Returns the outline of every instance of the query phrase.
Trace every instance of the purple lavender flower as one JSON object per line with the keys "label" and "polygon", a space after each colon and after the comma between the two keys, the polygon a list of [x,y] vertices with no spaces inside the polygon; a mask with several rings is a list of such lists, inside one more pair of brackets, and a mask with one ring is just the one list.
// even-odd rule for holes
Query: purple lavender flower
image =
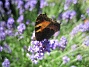
{"label": "purple lavender flower", "polygon": [[23,14],[25,10],[21,8],[19,10],[19,14],[22,15]]}
{"label": "purple lavender flower", "polygon": [[63,35],[60,39],[58,46],[60,49],[64,50],[67,44],[67,40]]}
{"label": "purple lavender flower", "polygon": [[69,10],[67,11],[62,14],[62,18],[67,21],[70,19],[72,19],[76,14],[76,12],[75,11],[71,11]]}
{"label": "purple lavender flower", "polygon": [[15,21],[14,20],[11,16],[9,19],[8,17],[7,24],[7,28],[9,29],[13,28],[13,25]]}
{"label": "purple lavender flower", "polygon": [[9,19],[8,17],[7,24],[11,24],[11,25],[15,22],[13,18],[11,16]]}
{"label": "purple lavender flower", "polygon": [[17,28],[18,32],[22,32],[21,33],[26,29],[26,27],[24,23],[20,23],[18,27]]}
{"label": "purple lavender flower", "polygon": [[71,12],[67,11],[63,13],[62,16],[63,20],[64,20],[68,21],[70,13]]}
{"label": "purple lavender flower", "polygon": [[84,32],[89,31],[89,21],[88,20],[83,23],[84,24],[79,24],[80,26],[79,27],[79,31]]}
{"label": "purple lavender flower", "polygon": [[89,46],[89,40],[86,40],[86,42],[85,40],[83,44],[87,46]]}
{"label": "purple lavender flower", "polygon": [[3,7],[3,3],[4,2],[0,1],[0,11],[2,15],[3,13],[4,15],[5,11]]}
{"label": "purple lavender flower", "polygon": [[37,0],[30,0],[30,9],[28,10],[32,11],[34,9],[37,2]]}
{"label": "purple lavender flower", "polygon": [[89,21],[86,21],[83,26],[83,31],[89,31]]}
{"label": "purple lavender flower", "polygon": [[85,37],[83,44],[87,46],[89,46],[89,36]]}
{"label": "purple lavender flower", "polygon": [[4,6],[3,5],[2,1],[0,1],[0,7]]}
{"label": "purple lavender flower", "polygon": [[73,0],[65,0],[64,10],[67,10],[69,7],[72,1]]}
{"label": "purple lavender flower", "polygon": [[7,12],[7,15],[11,15],[11,11],[13,10],[9,9]]}
{"label": "purple lavender flower", "polygon": [[76,12],[75,11],[71,11],[70,18],[71,20],[75,15],[76,17]]}
{"label": "purple lavender flower", "polygon": [[80,61],[82,60],[82,55],[79,54],[79,56],[78,54],[76,59]]}
{"label": "purple lavender flower", "polygon": [[77,0],[65,0],[64,9],[65,10],[67,10],[73,2],[74,5],[75,4],[77,3]]}
{"label": "purple lavender flower", "polygon": [[2,62],[2,67],[10,67],[10,61],[6,58],[5,57],[3,64]]}
{"label": "purple lavender flower", "polygon": [[6,0],[5,3],[5,7],[8,11],[10,8],[10,4],[8,0]]}
{"label": "purple lavender flower", "polygon": [[59,12],[59,15],[57,19],[58,20],[62,20],[62,13],[63,15],[62,11],[60,14]]}
{"label": "purple lavender flower", "polygon": [[[42,60],[44,56],[44,55],[46,52],[50,53],[52,49],[53,50],[56,49],[58,47],[64,49],[66,47],[67,41],[65,37],[63,37],[60,39],[60,43],[58,40],[49,40],[43,39],[45,40],[38,42],[40,41],[31,41],[31,46],[29,46],[28,50],[32,55],[29,56],[29,57],[33,63],[35,60],[37,63],[38,60]],[[34,34],[33,33],[33,35],[34,35]]]}
{"label": "purple lavender flower", "polygon": [[0,28],[0,32],[4,32],[4,27],[1,26]]}
{"label": "purple lavender flower", "polygon": [[45,0],[44,0],[40,0],[40,8],[42,8],[49,5],[48,4]]}
{"label": "purple lavender flower", "polygon": [[37,59],[33,59],[35,58],[33,54],[31,56],[28,52],[26,55],[26,56],[31,59],[32,62],[36,64],[38,63],[38,60]]}
{"label": "purple lavender flower", "polygon": [[24,52],[25,51],[27,51],[27,46],[25,44],[23,47]]}
{"label": "purple lavender flower", "polygon": [[89,8],[87,8],[86,12],[88,15],[89,17]]}
{"label": "purple lavender flower", "polygon": [[18,11],[19,9],[19,14],[22,15],[23,14],[25,10],[24,9],[24,1],[20,0],[17,0],[12,3],[16,4]]}
{"label": "purple lavender flower", "polygon": [[0,27],[5,27],[6,26],[6,22],[4,21],[0,21]]}
{"label": "purple lavender flower", "polygon": [[18,23],[22,23],[24,19],[24,16],[22,15],[20,15],[17,20]]}
{"label": "purple lavender flower", "polygon": [[76,50],[77,46],[76,44],[75,44],[71,46],[71,48],[73,51]]}
{"label": "purple lavender flower", "polygon": [[57,48],[58,46],[59,48],[59,41],[57,40],[50,40],[50,48],[53,50]]}
{"label": "purple lavender flower", "polygon": [[82,14],[81,17],[82,20],[85,20],[86,17],[84,17],[86,16]]}
{"label": "purple lavender flower", "polygon": [[61,59],[63,60],[63,64],[65,64],[69,62],[70,60],[71,59],[67,56],[65,56]]}
{"label": "purple lavender flower", "polygon": [[84,24],[82,23],[81,23],[75,27],[78,27],[79,31],[82,31],[83,29]]}
{"label": "purple lavender flower", "polygon": [[29,11],[32,11],[35,7],[37,3],[37,0],[28,0],[30,1],[26,1],[25,5],[25,9],[28,10],[29,8]]}
{"label": "purple lavender flower", "polygon": [[18,3],[18,0],[12,0],[11,3],[15,5],[19,4]]}
{"label": "purple lavender flower", "polygon": [[51,51],[49,50],[53,48],[53,46],[50,46],[55,42],[51,43],[53,42],[49,43],[51,42],[45,39],[44,40],[40,42],[38,41],[31,41],[32,46],[29,46],[28,51],[32,53],[32,56],[31,54],[30,58],[32,62],[40,60],[42,60],[44,56],[44,53],[49,52]]}
{"label": "purple lavender flower", "polygon": [[14,36],[18,36],[22,34],[22,32],[17,32],[19,31],[15,32]]}
{"label": "purple lavender flower", "polygon": [[24,6],[27,11],[30,7],[30,1],[27,1]]}
{"label": "purple lavender flower", "polygon": [[0,52],[2,52],[3,48],[4,47],[0,46]]}
{"label": "purple lavender flower", "polygon": [[86,23],[81,23],[75,27],[73,29],[70,34],[72,37],[79,32],[84,32],[89,31],[89,21],[84,22]]}
{"label": "purple lavender flower", "polygon": [[38,63],[38,60],[34,58],[36,58],[36,56],[32,55],[30,57],[32,62],[36,64]]}
{"label": "purple lavender flower", "polygon": [[0,7],[1,14],[4,15],[11,16],[11,11],[13,10],[10,9],[11,5],[11,1],[7,0],[2,1],[3,5],[1,6]]}
{"label": "purple lavender flower", "polygon": [[55,39],[58,35],[59,35],[60,31],[57,32],[53,35]]}
{"label": "purple lavender flower", "polygon": [[23,7],[24,2],[22,0],[18,0],[17,3],[17,8],[19,9]]}
{"label": "purple lavender flower", "polygon": [[80,25],[75,26],[71,32],[70,33],[71,37],[75,36],[83,27],[83,24],[78,24]]}
{"label": "purple lavender flower", "polygon": [[33,63],[34,61],[38,60],[37,61],[41,58],[42,59],[44,55],[44,53],[45,49],[44,51],[45,47],[44,49],[42,45],[40,42],[36,41],[32,41],[31,43],[35,44],[33,46],[29,46],[28,51],[29,51],[33,54],[29,57]]}
{"label": "purple lavender flower", "polygon": [[77,0],[72,0],[73,4],[76,4],[77,2]]}
{"label": "purple lavender flower", "polygon": [[9,29],[11,30],[7,29],[9,30],[5,30],[6,35],[11,36],[15,35],[14,34],[13,30]]}
{"label": "purple lavender flower", "polygon": [[7,27],[8,29],[12,29],[13,27],[13,25],[12,24],[8,24],[7,22]]}
{"label": "purple lavender flower", "polygon": [[29,25],[30,21],[31,20],[27,20],[26,23],[26,25]]}
{"label": "purple lavender flower", "polygon": [[0,32],[0,41],[5,40],[6,35],[5,32]]}
{"label": "purple lavender flower", "polygon": [[3,50],[8,53],[12,53],[11,52],[10,46],[6,43],[4,43]]}

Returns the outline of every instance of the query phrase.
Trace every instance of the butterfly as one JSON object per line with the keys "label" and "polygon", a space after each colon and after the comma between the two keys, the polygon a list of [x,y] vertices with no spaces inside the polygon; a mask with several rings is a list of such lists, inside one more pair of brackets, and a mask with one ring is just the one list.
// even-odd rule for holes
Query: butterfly
{"label": "butterfly", "polygon": [[52,35],[56,32],[60,30],[60,23],[57,22],[57,21],[50,19],[52,18],[47,17],[47,15],[45,14],[41,14],[37,17],[35,25],[35,39],[38,41],[42,41],[42,40],[51,38]]}

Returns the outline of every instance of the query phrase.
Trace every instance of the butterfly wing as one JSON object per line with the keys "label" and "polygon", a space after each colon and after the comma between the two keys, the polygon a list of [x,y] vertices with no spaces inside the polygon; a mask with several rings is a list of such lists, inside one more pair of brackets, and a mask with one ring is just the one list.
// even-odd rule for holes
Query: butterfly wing
{"label": "butterfly wing", "polygon": [[51,21],[50,17],[49,19],[46,14],[41,14],[37,17],[36,21],[35,26],[41,23],[46,20],[47,21],[51,22],[49,21]]}
{"label": "butterfly wing", "polygon": [[36,40],[40,41],[44,39],[48,39],[56,32],[60,29],[60,24],[53,21],[51,20],[53,19],[48,18],[46,14],[40,14],[37,18],[35,26],[35,34]]}

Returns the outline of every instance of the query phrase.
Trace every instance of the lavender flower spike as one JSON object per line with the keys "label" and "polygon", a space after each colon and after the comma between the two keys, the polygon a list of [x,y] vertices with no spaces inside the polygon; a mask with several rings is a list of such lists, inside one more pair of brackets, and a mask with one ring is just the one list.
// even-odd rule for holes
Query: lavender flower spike
{"label": "lavender flower spike", "polygon": [[10,67],[10,61],[6,58],[5,57],[3,64],[2,62],[2,67]]}

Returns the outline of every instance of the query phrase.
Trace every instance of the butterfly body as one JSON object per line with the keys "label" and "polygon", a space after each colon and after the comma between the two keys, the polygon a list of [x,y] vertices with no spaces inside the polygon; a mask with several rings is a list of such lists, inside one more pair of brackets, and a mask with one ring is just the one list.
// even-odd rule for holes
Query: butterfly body
{"label": "butterfly body", "polygon": [[35,36],[37,41],[41,41],[45,39],[49,39],[54,33],[60,30],[60,24],[56,22],[58,21],[55,21],[50,18],[48,18],[46,14],[41,14],[37,17],[35,27]]}

